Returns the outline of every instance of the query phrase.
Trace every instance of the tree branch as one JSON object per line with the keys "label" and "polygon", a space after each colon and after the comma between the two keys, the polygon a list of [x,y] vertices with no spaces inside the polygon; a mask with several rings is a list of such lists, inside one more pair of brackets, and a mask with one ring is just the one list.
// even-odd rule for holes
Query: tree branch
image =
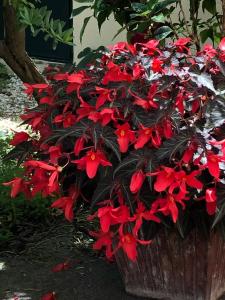
{"label": "tree branch", "polygon": [[4,59],[3,58],[4,54],[4,46],[3,48],[4,41],[2,40],[0,40],[0,58]]}
{"label": "tree branch", "polygon": [[44,77],[39,72],[31,59],[28,55],[25,49],[25,31],[21,29],[18,29],[18,23],[16,12],[13,7],[9,4],[5,4],[3,8],[3,12],[4,28],[5,34],[4,41],[1,41],[0,46],[0,55],[8,65],[23,82],[32,83],[42,83],[46,81]]}
{"label": "tree branch", "polygon": [[222,21],[222,34],[224,37],[225,33],[225,0],[221,0],[222,4],[222,10],[223,14]]}

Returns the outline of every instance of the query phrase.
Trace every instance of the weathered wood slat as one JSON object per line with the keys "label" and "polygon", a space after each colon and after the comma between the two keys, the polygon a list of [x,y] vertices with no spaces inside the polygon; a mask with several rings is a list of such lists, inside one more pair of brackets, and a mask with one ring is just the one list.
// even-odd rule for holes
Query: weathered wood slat
{"label": "weathered wood slat", "polygon": [[153,241],[153,243],[147,246],[139,246],[138,251],[138,259],[136,263],[131,262],[121,250],[116,254],[116,260],[124,282],[126,291],[131,294],[141,297],[146,297],[159,299],[180,300],[215,300],[222,296],[225,291],[225,243],[218,232],[212,232],[209,238],[204,237],[196,230],[192,231],[184,241],[178,235],[173,232],[169,233],[162,230]]}

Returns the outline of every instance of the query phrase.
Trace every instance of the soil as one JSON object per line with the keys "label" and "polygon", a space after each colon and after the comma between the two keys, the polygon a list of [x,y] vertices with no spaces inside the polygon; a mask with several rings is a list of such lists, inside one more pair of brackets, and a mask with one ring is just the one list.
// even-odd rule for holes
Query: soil
{"label": "soil", "polygon": [[[55,291],[57,300],[133,300],[141,299],[126,294],[123,288],[123,284],[115,264],[107,262],[104,258],[99,256],[87,248],[83,249],[74,244],[74,230],[73,225],[56,226],[53,233],[48,237],[29,245],[23,253],[17,254],[13,253],[14,249],[10,248],[11,252],[7,251],[0,253],[0,300],[40,300],[42,295]],[[69,260],[70,268],[59,272],[53,272],[52,269],[56,265]],[[80,246],[83,246],[81,241]]]}

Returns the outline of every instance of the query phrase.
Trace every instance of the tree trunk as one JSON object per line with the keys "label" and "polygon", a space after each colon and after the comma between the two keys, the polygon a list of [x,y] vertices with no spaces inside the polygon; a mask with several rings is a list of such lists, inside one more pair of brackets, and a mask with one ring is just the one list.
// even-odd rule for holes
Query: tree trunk
{"label": "tree trunk", "polygon": [[223,16],[222,21],[222,36],[225,36],[225,0],[221,0],[222,4],[222,12]]}
{"label": "tree trunk", "polygon": [[28,83],[41,83],[45,82],[45,78],[40,74],[32,60],[28,55],[25,49],[25,30],[19,28],[17,21],[16,13],[14,9],[11,5],[7,4],[3,7],[4,28],[5,32],[5,36],[4,40],[0,41],[0,56],[22,81]]}

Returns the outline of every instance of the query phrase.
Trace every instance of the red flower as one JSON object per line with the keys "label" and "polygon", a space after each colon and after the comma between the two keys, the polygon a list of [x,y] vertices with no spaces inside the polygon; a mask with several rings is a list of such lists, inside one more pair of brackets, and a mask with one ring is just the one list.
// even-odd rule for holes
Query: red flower
{"label": "red flower", "polygon": [[24,185],[23,179],[18,177],[9,182],[3,183],[4,186],[11,186],[11,198],[15,198],[19,193],[23,191]]}
{"label": "red flower", "polygon": [[54,118],[53,123],[63,123],[63,127],[66,128],[70,127],[76,123],[77,119],[77,117],[73,114],[70,112],[69,112],[62,114],[58,115]]}
{"label": "red flower", "polygon": [[115,132],[117,136],[117,140],[120,148],[120,151],[123,153],[127,152],[128,148],[130,142],[134,142],[135,138],[134,132],[130,129],[130,127],[129,123],[125,123],[125,124],[117,126],[117,130]]}
{"label": "red flower", "polygon": [[65,215],[65,217],[68,221],[72,222],[74,217],[73,211],[74,199],[72,197],[68,196],[69,197],[62,197],[52,203],[51,207],[54,208],[58,208],[63,210]]}
{"label": "red flower", "polygon": [[122,71],[120,67],[112,62],[111,62],[107,64],[108,70],[105,74],[102,80],[102,84],[106,85],[110,82],[124,81],[131,82],[133,77],[124,70]]}
{"label": "red flower", "polygon": [[157,175],[156,180],[154,185],[154,189],[158,192],[160,192],[164,191],[174,182],[175,178],[175,173],[176,173],[174,169],[172,168],[167,167],[163,166],[163,170],[155,173],[147,173],[147,176]]}
{"label": "red flower", "polygon": [[29,135],[25,132],[21,131],[23,132],[19,132],[15,133],[14,137],[13,138],[10,142],[11,145],[16,146],[21,143],[27,141],[29,139]]}
{"label": "red flower", "polygon": [[218,47],[220,47],[218,48],[222,51],[225,51],[225,37],[223,37],[220,42]]}
{"label": "red flower", "polygon": [[111,96],[112,94],[112,90],[109,89],[96,86],[96,88],[95,86],[96,91],[99,95],[96,101],[96,109],[97,109],[103,105],[104,105],[106,101],[110,101],[112,100]]}
{"label": "red flower", "polygon": [[132,193],[136,193],[140,190],[142,186],[146,176],[143,172],[142,170],[138,170],[134,173],[133,173],[130,184],[130,189]]}
{"label": "red flower", "polygon": [[177,188],[179,188],[181,192],[185,195],[187,193],[186,186],[187,185],[196,189],[200,190],[203,188],[203,184],[195,177],[200,174],[200,170],[196,170],[190,173],[191,174],[186,174],[185,171],[181,170],[181,171],[174,173],[174,182],[170,185],[169,192],[169,193],[173,193],[173,191]]}
{"label": "red flower", "polygon": [[146,209],[143,203],[139,201],[138,204],[138,206],[134,215],[134,216],[129,219],[131,222],[135,221],[135,225],[133,229],[133,233],[136,237],[138,233],[138,232],[142,225],[143,221],[143,219],[150,221],[153,221],[157,223],[160,223],[160,219],[154,215],[154,213],[150,210],[146,210]]}
{"label": "red flower", "polygon": [[24,85],[26,88],[26,90],[24,91],[27,95],[31,97],[33,94],[35,89],[38,89],[38,93],[39,93],[43,90],[48,88],[50,86],[47,84],[32,84],[24,83]]}
{"label": "red flower", "polygon": [[214,188],[210,188],[206,190],[205,201],[206,199],[206,206],[208,214],[211,215],[215,214],[216,210],[216,202],[217,198],[216,193],[216,189]]}
{"label": "red flower", "polygon": [[162,212],[165,215],[171,215],[173,222],[176,223],[178,216],[178,210],[176,202],[180,203],[181,204],[183,208],[185,208],[185,204],[183,202],[184,200],[188,200],[189,198],[184,197],[183,193],[182,192],[178,194],[167,194],[166,198],[160,198],[155,201],[152,205],[151,209],[152,213]]}
{"label": "red flower", "polygon": [[184,163],[188,164],[193,157],[193,156],[196,151],[198,147],[196,143],[192,142],[191,142],[187,149],[185,151],[183,155],[182,159]]}
{"label": "red flower", "polygon": [[160,146],[161,142],[161,139],[158,130],[155,128],[147,128],[143,126],[142,127],[138,132],[138,137],[136,142],[134,146],[135,149],[139,149],[144,147],[144,145],[150,141],[152,142],[153,146],[157,147]]}
{"label": "red flower", "polygon": [[164,62],[157,58],[154,58],[152,62],[151,69],[152,67],[153,72],[156,72],[161,73],[163,69],[162,67],[163,63]]}
{"label": "red flower", "polygon": [[152,55],[156,54],[156,52],[160,54],[161,53],[159,49],[156,47],[159,45],[159,41],[157,40],[149,40],[148,42],[143,44],[144,43],[140,43],[140,45],[142,45],[144,49],[143,53],[144,52],[147,52],[147,55],[154,56]]}
{"label": "red flower", "polygon": [[53,146],[49,147],[48,151],[50,155],[50,159],[49,161],[53,164],[57,164],[58,162],[58,160],[61,156],[62,155],[61,148],[60,146]]}
{"label": "red flower", "polygon": [[74,146],[74,153],[77,157],[83,149],[84,148],[85,138],[83,137],[81,137],[77,139]]}
{"label": "red flower", "polygon": [[66,270],[68,270],[70,268],[71,264],[67,261],[66,262],[60,263],[56,265],[52,268],[52,272],[60,272]]}
{"label": "red flower", "polygon": [[106,232],[101,231],[97,232],[88,232],[94,237],[98,239],[94,242],[93,247],[94,250],[100,250],[104,247],[106,251],[106,257],[109,259],[111,259],[113,255],[112,246],[112,241],[113,233],[111,232]]}
{"label": "red flower", "polygon": [[123,234],[123,226],[120,226],[119,232],[120,236],[120,240],[118,246],[118,248],[122,247],[123,250],[131,261],[136,261],[137,255],[137,243],[139,243],[143,245],[147,245],[151,243],[151,241],[145,241],[137,239],[135,236],[130,233]]}
{"label": "red flower", "polygon": [[189,38],[181,38],[177,40],[174,44],[177,48],[178,51],[180,52],[184,52],[186,50],[188,53],[189,51],[189,50],[186,45],[191,42],[191,39]]}
{"label": "red flower", "polygon": [[133,67],[133,79],[139,79],[142,75],[144,72],[144,71],[143,67],[139,64],[135,64]]}
{"label": "red flower", "polygon": [[97,215],[100,221],[101,228],[103,232],[108,232],[110,228],[111,225],[120,224],[122,224],[128,221],[129,219],[129,211],[127,206],[126,205],[122,205],[117,208],[113,208],[112,206],[108,206],[104,207],[98,209]]}
{"label": "red flower", "polygon": [[210,58],[216,57],[215,56],[217,52],[216,49],[214,49],[212,45],[208,44],[205,44],[203,47],[203,53],[204,51],[206,55]]}
{"label": "red flower", "polygon": [[66,197],[62,197],[52,203],[51,207],[54,208],[58,208],[64,211],[65,218],[70,222],[72,222],[74,218],[73,208],[75,203],[80,195],[80,189],[76,187],[72,187],[69,191],[69,195]]}
{"label": "red flower", "polygon": [[86,156],[81,158],[81,159],[73,161],[72,162],[77,164],[79,169],[84,170],[82,169],[86,169],[86,172],[89,178],[94,178],[97,172],[99,165],[106,166],[112,166],[112,164],[108,161],[107,160],[104,153],[103,152],[99,150],[95,151],[93,150],[91,150],[87,152]]}
{"label": "red flower", "polygon": [[46,97],[42,97],[39,102],[41,104],[47,104],[51,106],[52,104],[53,106],[54,101],[54,97],[50,96],[44,96]]}
{"label": "red flower", "polygon": [[222,159],[222,157],[220,157],[211,152],[210,151],[207,155],[207,166],[210,174],[217,180],[219,179],[220,173],[219,163]]}
{"label": "red flower", "polygon": [[55,292],[50,292],[46,294],[41,297],[41,300],[56,300],[56,296]]}

